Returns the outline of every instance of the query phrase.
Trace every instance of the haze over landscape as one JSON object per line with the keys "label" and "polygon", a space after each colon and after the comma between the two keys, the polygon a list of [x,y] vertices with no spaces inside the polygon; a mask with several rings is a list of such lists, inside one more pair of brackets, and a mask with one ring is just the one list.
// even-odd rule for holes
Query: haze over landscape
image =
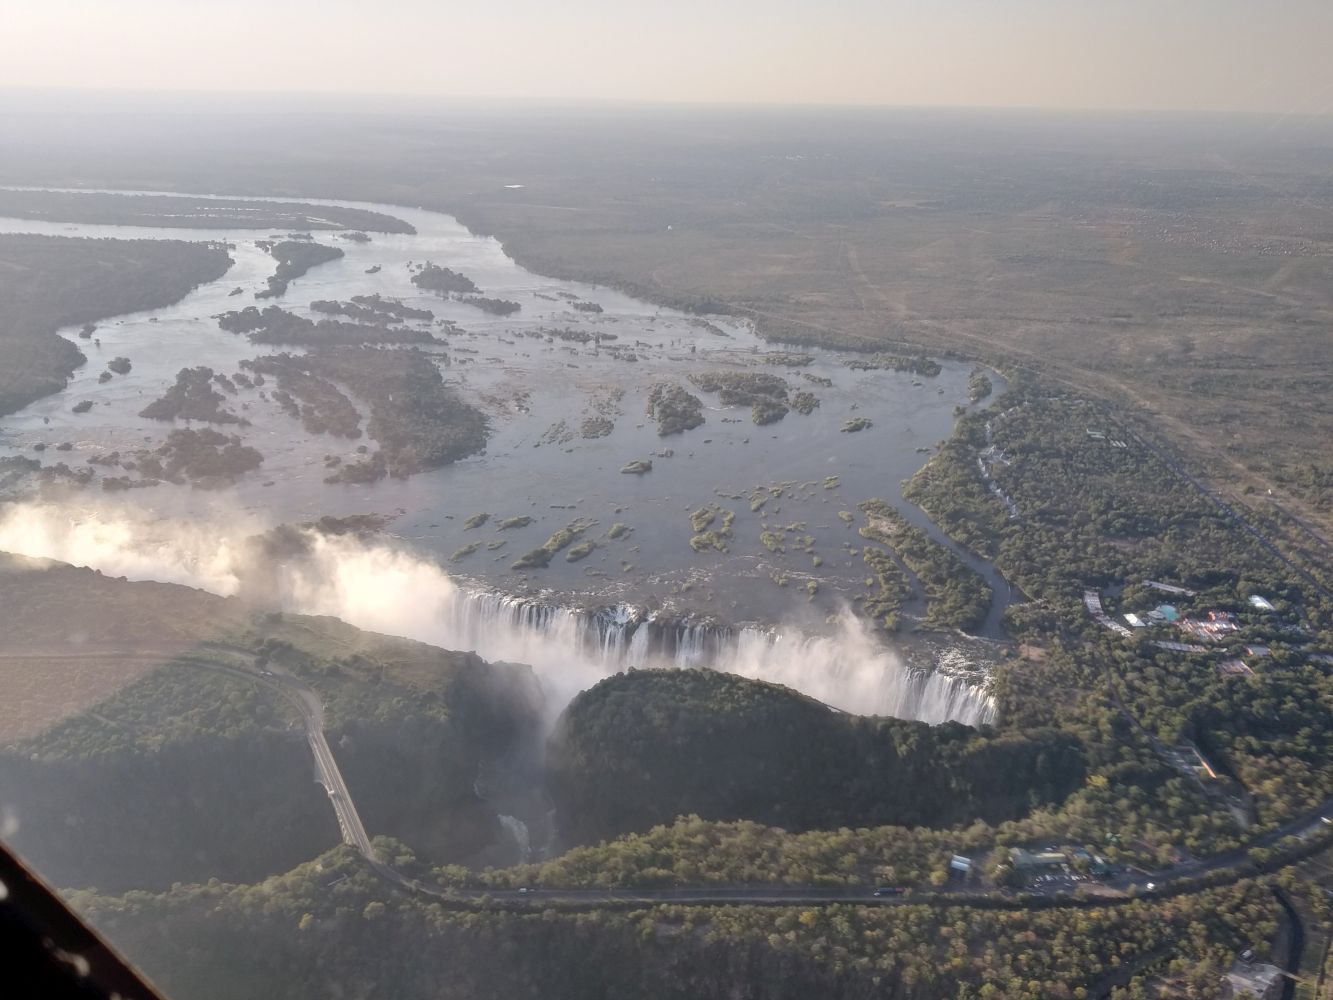
{"label": "haze over landscape", "polygon": [[628,5],[607,0],[577,0],[557,7],[534,0],[511,0],[492,6],[450,6],[407,0],[387,6],[368,29],[364,5],[346,0],[232,1],[224,9],[172,0],[126,0],[111,6],[85,0],[55,0],[43,4],[5,3],[6,33],[0,41],[0,86],[220,92],[318,92],[564,100],[1171,110],[1324,114],[1333,100],[1333,74],[1325,53],[1333,12],[1317,0],[1289,0],[1277,6],[1234,0],[1124,0],[1114,3],[1071,3],[1060,0],[945,0],[938,2],[844,0],[831,4],[745,0],[719,5],[692,0],[668,5]]}
{"label": "haze over landscape", "polygon": [[[0,8],[0,838],[139,971],[19,892],[19,868],[0,870],[0,926],[33,934],[41,957],[125,995],[214,1000],[248,997],[1043,998],[1333,998],[1333,240],[1333,8],[1321,3],[805,3],[445,5],[54,0]],[[55,995],[19,972],[18,997]]]}

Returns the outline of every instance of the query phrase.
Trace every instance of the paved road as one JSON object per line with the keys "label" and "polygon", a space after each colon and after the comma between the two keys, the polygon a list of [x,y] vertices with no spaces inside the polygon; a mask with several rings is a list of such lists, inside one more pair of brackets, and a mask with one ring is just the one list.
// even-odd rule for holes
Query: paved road
{"label": "paved road", "polygon": [[320,783],[325,787],[338,820],[344,842],[355,848],[368,859],[374,860],[369,836],[358,814],[353,800],[334,758],[324,733],[323,707],[316,694],[308,687],[289,675],[276,673],[268,680],[275,681],[301,713],[305,725],[308,742],[311,748],[320,777]]}
{"label": "paved road", "polygon": [[1288,923],[1288,950],[1283,967],[1287,975],[1284,979],[1280,1000],[1293,1000],[1304,951],[1304,928],[1299,914],[1293,906],[1289,897],[1281,888],[1274,886],[1272,892]]}
{"label": "paved road", "polygon": [[251,667],[231,666],[204,659],[190,659],[193,663],[266,686],[276,691],[300,713],[321,783],[328,794],[338,821],[343,841],[356,849],[369,860],[375,861],[369,835],[360,817],[325,736],[323,706],[317,694],[303,682],[287,672],[262,670],[251,661]]}

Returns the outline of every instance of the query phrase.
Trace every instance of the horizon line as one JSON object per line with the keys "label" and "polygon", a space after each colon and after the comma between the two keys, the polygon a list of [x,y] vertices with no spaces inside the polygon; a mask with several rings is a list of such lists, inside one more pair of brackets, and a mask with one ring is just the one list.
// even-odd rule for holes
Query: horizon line
{"label": "horizon line", "polygon": [[[440,110],[456,110],[470,106],[521,109],[606,110],[779,111],[1008,113],[1064,115],[1137,116],[1328,120],[1329,113],[1270,109],[1080,105],[935,104],[931,103],[909,104],[866,102],[723,100],[714,101],[673,99],[512,95],[440,94],[417,92],[316,90],[216,89],[187,88],[166,90],[123,87],[102,88],[0,83],[0,97],[30,95],[51,98],[90,98],[101,102],[168,101],[208,100],[210,113],[256,112],[251,103],[262,99],[327,104],[341,100],[361,105],[357,110],[394,101],[410,101],[414,108],[397,109],[403,113],[422,113],[424,105],[434,105]],[[80,113],[78,109],[13,108],[0,101],[0,114],[59,114]],[[337,108],[270,108],[272,114],[311,113],[336,113]],[[393,108],[377,108],[377,113],[395,113]],[[228,103],[243,104],[244,108],[226,109]]]}

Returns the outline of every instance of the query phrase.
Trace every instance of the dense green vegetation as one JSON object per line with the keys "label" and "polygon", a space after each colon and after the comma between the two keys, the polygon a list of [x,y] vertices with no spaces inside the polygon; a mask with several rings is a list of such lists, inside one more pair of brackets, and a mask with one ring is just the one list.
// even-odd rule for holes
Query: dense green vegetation
{"label": "dense green vegetation", "polygon": [[501,761],[516,767],[531,753],[542,698],[530,669],[523,665],[489,664],[473,654],[449,652],[410,641],[368,634],[330,620],[285,616],[278,623],[264,623],[253,638],[269,661],[300,675],[318,692],[326,707],[326,732],[363,821],[372,832],[400,838],[436,862],[467,862],[503,837],[494,807],[478,797],[475,788],[480,771]]}
{"label": "dense green vegetation", "polygon": [[377,344],[414,344],[434,343],[438,340],[430,332],[396,325],[385,325],[385,318],[377,315],[371,317],[372,323],[352,323],[335,320],[312,321],[275,306],[268,306],[262,310],[250,305],[242,310],[223,313],[219,318],[219,327],[230,332],[246,334],[252,342],[263,344],[290,344],[318,346]]}
{"label": "dense green vegetation", "polygon": [[[1193,487],[1116,417],[1097,404],[1056,395],[1021,379],[1003,398],[1003,410],[991,409],[961,417],[953,437],[910,483],[905,494],[956,540],[984,555],[995,555],[997,566],[1027,594],[1055,603],[1075,616],[1084,586],[1112,586],[1149,579],[1168,580],[1201,592],[1220,585],[1234,589],[1238,579],[1257,590],[1286,596],[1313,610],[1324,602],[1318,591],[1293,584],[1290,571],[1227,513]],[[991,443],[1000,453],[987,464],[995,484],[1016,502],[1020,517],[1010,518],[1002,501],[988,489],[977,468],[977,458]]]}
{"label": "dense green vegetation", "polygon": [[327,434],[357,440],[362,434],[360,426],[361,416],[350,399],[329,380],[313,373],[309,368],[308,358],[283,354],[242,361],[241,367],[258,375],[276,377],[277,386],[270,396],[288,415],[301,421],[306,431],[312,434]]}
{"label": "dense green vegetation", "polygon": [[344,465],[332,478],[336,481],[374,480],[388,476],[402,477],[450,463],[483,449],[488,435],[485,416],[445,384],[432,358],[414,349],[380,350],[369,348],[337,347],[298,357],[283,357],[283,370],[303,372],[343,386],[369,405],[370,417],[365,431],[381,448],[362,463]]}
{"label": "dense green vegetation", "polygon": [[56,329],[129,312],[165,306],[182,298],[197,286],[220,278],[232,263],[225,250],[218,246],[170,241],[74,239],[31,235],[0,235],[0,325],[0,415],[13,412],[34,400],[63,388],[69,375],[86,359],[72,343],[55,335]]}
{"label": "dense green vegetation", "polygon": [[[767,373],[732,371],[709,371],[689,375],[690,381],[703,391],[717,393],[720,403],[725,406],[751,406],[753,422],[757,425],[765,425],[782,419],[791,408],[804,415],[809,415],[819,404],[813,393],[802,391],[789,395],[789,387],[783,378]],[[765,359],[771,363],[794,364],[808,363],[813,359],[807,355],[776,355]]]}
{"label": "dense green vegetation", "polygon": [[[1333,605],[1318,588],[1296,575],[1230,515],[1203,495],[1106,409],[1087,402],[1054,395],[1022,381],[1003,398],[1004,408],[962,417],[954,436],[910,484],[906,494],[957,540],[995,559],[997,567],[1034,600],[1010,611],[1010,628],[1038,653],[1001,669],[995,689],[1011,725],[1055,722],[1088,738],[1097,728],[1125,734],[1126,714],[1167,745],[1192,739],[1251,794],[1260,828],[1271,826],[1333,792],[1333,751],[1326,722],[1333,686],[1328,667],[1308,658],[1311,651],[1333,649]],[[1084,587],[1103,589],[1113,608],[1143,611],[1166,598],[1188,617],[1216,609],[1237,612],[1240,630],[1210,653],[1185,653],[1150,646],[1149,641],[1180,639],[1172,629],[1121,637],[1088,618],[1080,604]],[[1179,781],[1150,777],[1140,763],[1128,771],[1107,772],[1109,793],[1097,811],[1113,810],[1124,818],[1107,822],[1160,825],[1196,851],[1234,840],[1223,826],[1190,818]],[[1273,655],[1253,662],[1251,675],[1222,675],[1216,664],[1252,642],[1269,646]],[[993,484],[1018,506],[1015,518],[983,479],[976,460],[983,451]],[[1143,580],[1164,580],[1194,590],[1194,596],[1160,594],[1143,585]],[[1249,594],[1266,594],[1278,609],[1270,615],[1248,607]],[[1125,710],[1105,705],[1101,691],[1109,679]],[[1215,799],[1204,811],[1216,816],[1220,807]]]}
{"label": "dense green vegetation", "polygon": [[981,818],[994,821],[1015,818],[1031,804],[1057,802],[1083,784],[1085,761],[1077,742],[1053,731],[1035,730],[1024,735],[988,736],[954,724],[932,727],[923,723],[842,715],[790,689],[708,670],[634,672],[609,678],[576,697],[562,717],[550,749],[551,785],[564,834],[575,844],[648,829],[687,814],[722,820],[746,819],[791,830],[882,825],[946,825]]}
{"label": "dense green vegetation", "polygon": [[344,315],[354,320],[373,324],[411,319],[418,320],[432,320],[435,314],[430,310],[412,307],[392,299],[386,299],[377,293],[368,295],[353,295],[350,302],[326,300],[317,300],[311,303],[311,310],[330,315]]}
{"label": "dense green vegetation", "polygon": [[509,300],[473,294],[458,296],[457,300],[476,307],[489,314],[499,316],[507,316],[519,311],[522,307],[519,303]]}
{"label": "dense green vegetation", "polygon": [[653,386],[646,405],[646,415],[657,421],[659,437],[686,431],[702,425],[705,421],[701,400],[676,383],[661,382]]}
{"label": "dense green vegetation", "polygon": [[[350,207],[271,201],[217,200],[180,195],[126,194],[40,190],[0,190],[0,216],[77,223],[198,229],[288,229],[298,231],[341,229],[367,230],[372,232],[412,234],[416,230],[403,220],[369,210]],[[347,240],[364,233],[345,233]]]}
{"label": "dense green vegetation", "polygon": [[478,286],[469,278],[458,272],[428,262],[410,278],[412,283],[418,287],[445,295],[452,294],[475,294],[480,292]]}
{"label": "dense green vegetation", "polygon": [[338,829],[324,791],[312,781],[310,753],[299,717],[277,690],[226,670],[229,665],[277,667],[298,674],[317,690],[326,707],[327,732],[363,819],[376,831],[404,837],[438,863],[464,861],[502,837],[495,813],[472,790],[484,763],[524,753],[536,725],[537,693],[528,668],[490,665],[475,657],[365,633],[330,620],[269,616],[243,634],[233,633],[238,651],[201,644],[101,702],[32,738],[0,748],[0,775],[8,807],[24,818],[14,843],[50,878],[62,885],[110,888],[165,887],[178,880],[252,880],[282,870],[338,841]]}
{"label": "dense green vegetation", "polygon": [[[584,534],[595,523],[584,519],[576,519],[565,526],[556,530],[541,547],[530,551],[522,556],[511,565],[511,569],[545,568],[556,554],[568,547]],[[591,546],[577,558],[581,558],[592,551]]]}
{"label": "dense green vegetation", "polygon": [[[930,627],[954,627],[966,630],[980,624],[989,609],[992,593],[985,581],[954,552],[929,538],[925,531],[911,524],[892,506],[880,500],[869,500],[858,506],[869,522],[859,530],[863,537],[887,546],[901,559],[912,572],[924,591],[927,603],[925,624]],[[892,577],[886,565],[874,567],[881,578],[881,599],[887,596],[890,600],[895,587],[885,585]]]}
{"label": "dense green vegetation", "polygon": [[174,384],[163,396],[151,403],[140,412],[140,416],[151,419],[170,421],[180,419],[201,421],[220,424],[239,424],[243,426],[249,423],[227,409],[225,397],[215,388],[215,372],[208,366],[193,367],[179,370]]}
{"label": "dense green vegetation", "polygon": [[723,406],[751,406],[752,418],[755,425],[765,425],[782,419],[788,411],[788,386],[782,378],[767,373],[723,371],[711,371],[689,375],[690,381],[704,391],[717,393]]}
{"label": "dense green vegetation", "polygon": [[758,885],[768,883],[846,885],[887,884],[928,888],[947,881],[951,856],[985,853],[994,842],[996,831],[980,821],[962,829],[941,830],[924,827],[844,827],[793,832],[750,821],[717,821],[688,816],[646,831],[572,849],[547,862],[465,874],[453,869],[441,871],[444,878],[465,884],[501,887],[541,885],[553,887],[669,887],[679,885]]}
{"label": "dense green vegetation", "polygon": [[188,481],[194,485],[207,488],[224,485],[259,467],[264,457],[254,448],[243,444],[239,437],[226,435],[208,428],[204,429],[174,429],[159,448],[138,460],[138,470],[145,479],[164,479],[175,482]]}
{"label": "dense green vegetation", "polygon": [[590,555],[596,548],[596,542],[593,540],[586,540],[571,546],[566,552],[565,557],[567,562],[577,562]]}
{"label": "dense green vegetation", "polygon": [[285,240],[267,245],[269,252],[278,262],[275,273],[267,279],[267,290],[255,294],[257,298],[279,297],[285,293],[291,281],[307,273],[311,268],[343,257],[345,253],[341,249],[320,244],[295,240]]}
{"label": "dense green vegetation", "polygon": [[711,550],[724,553],[728,551],[728,545],[734,535],[735,512],[715,505],[696,509],[690,516],[691,531],[690,546],[697,553]]}
{"label": "dense green vegetation", "polygon": [[899,625],[898,614],[906,601],[910,599],[913,593],[911,582],[891,553],[867,544],[862,551],[862,558],[871,574],[866,580],[867,586],[874,589],[861,601],[861,610],[889,631],[895,631]]}
{"label": "dense green vegetation", "polygon": [[[682,1000],[730,1000],[738,995],[800,1000],[813,996],[931,1000],[984,997],[1000,1000],[1071,1000],[1122,966],[1147,973],[1169,967],[1209,994],[1236,951],[1261,942],[1276,930],[1276,908],[1267,889],[1252,882],[1180,899],[1076,910],[1009,912],[952,907],[707,909],[668,906],[578,914],[553,908],[516,913],[491,910],[455,912],[419,899],[390,894],[349,851],[342,849],[256,886],[196,885],[114,897],[78,894],[73,901],[177,1000],[237,1000],[260,993],[298,999],[389,993],[403,1000],[449,995],[581,1000],[591,996],[627,996]],[[410,865],[411,855],[389,841],[380,846]]]}
{"label": "dense green vegetation", "polygon": [[64,886],[96,886],[117,891],[133,887],[168,887],[173,881],[217,878],[250,880],[284,869],[337,841],[337,828],[321,789],[311,781],[309,755],[294,712],[279,697],[251,683],[192,665],[164,667],[86,713],[0,753],[0,774],[8,806],[23,818],[13,842],[50,879]]}
{"label": "dense green vegetation", "polygon": [[873,354],[865,357],[856,358],[848,362],[848,367],[854,370],[887,370],[907,372],[927,377],[936,377],[942,372],[942,366],[935,359],[923,356],[913,357],[889,354]]}
{"label": "dense green vegetation", "polygon": [[983,369],[977,369],[970,374],[968,382],[968,393],[970,401],[977,402],[989,396],[993,389],[992,381]]}

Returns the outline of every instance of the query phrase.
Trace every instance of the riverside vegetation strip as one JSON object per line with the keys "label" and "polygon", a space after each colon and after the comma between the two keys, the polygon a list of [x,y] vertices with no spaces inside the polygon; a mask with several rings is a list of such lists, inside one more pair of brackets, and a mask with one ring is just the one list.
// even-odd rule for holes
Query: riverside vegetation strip
{"label": "riverside vegetation strip", "polygon": [[69,341],[54,334],[64,325],[92,322],[105,317],[166,305],[185,296],[193,287],[219,279],[232,263],[224,248],[200,244],[151,240],[99,240],[0,234],[0,263],[11,278],[0,282],[0,414],[14,412],[35,399],[62,389],[70,373],[84,362],[84,355]]}

